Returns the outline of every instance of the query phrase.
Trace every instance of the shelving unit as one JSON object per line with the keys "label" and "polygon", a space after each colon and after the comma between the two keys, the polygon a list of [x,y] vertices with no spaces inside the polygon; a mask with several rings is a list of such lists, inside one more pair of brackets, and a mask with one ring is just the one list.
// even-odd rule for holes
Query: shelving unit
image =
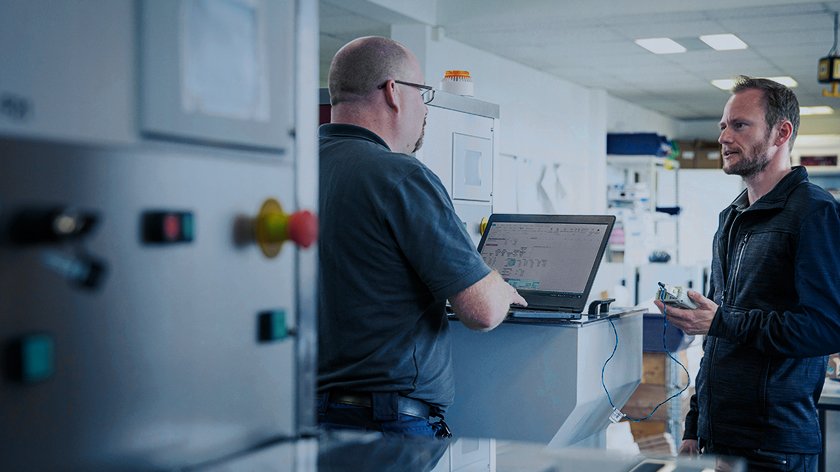
{"label": "shelving unit", "polygon": [[[802,156],[833,156],[836,163],[840,154],[840,136],[834,135],[812,135],[798,137],[791,156],[793,165],[799,165]],[[806,167],[811,181],[829,191],[836,199],[840,200],[840,165],[828,165],[824,166],[815,165]]]}
{"label": "shelving unit", "polygon": [[617,229],[624,232],[624,242],[617,241],[611,242],[606,259],[611,262],[624,262],[634,265],[646,264],[652,251],[663,251],[669,254],[671,262],[678,262],[678,239],[679,233],[678,216],[657,212],[657,207],[678,207],[677,189],[679,162],[651,155],[607,155],[608,173],[608,210],[617,216]]}
{"label": "shelving unit", "polygon": [[840,177],[840,166],[805,166],[810,176],[819,176],[836,177]]}

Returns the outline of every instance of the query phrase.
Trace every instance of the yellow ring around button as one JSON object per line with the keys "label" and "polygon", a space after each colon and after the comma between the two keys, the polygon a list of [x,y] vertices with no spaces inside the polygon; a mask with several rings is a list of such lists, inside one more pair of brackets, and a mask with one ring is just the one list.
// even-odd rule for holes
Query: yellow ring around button
{"label": "yellow ring around button", "polygon": [[288,238],[288,215],[284,213],[281,204],[275,199],[269,198],[262,205],[254,224],[255,238],[260,248],[264,255],[270,258],[276,257],[279,253],[283,244]]}

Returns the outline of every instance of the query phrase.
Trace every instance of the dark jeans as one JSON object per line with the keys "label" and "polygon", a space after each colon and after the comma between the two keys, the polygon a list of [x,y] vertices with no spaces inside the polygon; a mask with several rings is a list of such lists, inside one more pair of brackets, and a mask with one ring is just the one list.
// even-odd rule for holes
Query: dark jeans
{"label": "dark jeans", "polygon": [[[794,472],[817,472],[818,454],[800,454],[752,449],[736,448],[715,444],[704,446],[704,452],[722,456],[734,456],[744,458],[747,462],[747,472],[773,472],[777,471]],[[722,466],[720,470],[726,470]]]}
{"label": "dark jeans", "polygon": [[397,420],[374,420],[371,408],[325,401],[324,396],[319,396],[318,415],[319,426],[325,429],[338,429],[364,431],[378,431],[388,436],[437,438],[443,427],[441,423],[432,423],[426,418],[421,418],[403,414],[399,414]]}

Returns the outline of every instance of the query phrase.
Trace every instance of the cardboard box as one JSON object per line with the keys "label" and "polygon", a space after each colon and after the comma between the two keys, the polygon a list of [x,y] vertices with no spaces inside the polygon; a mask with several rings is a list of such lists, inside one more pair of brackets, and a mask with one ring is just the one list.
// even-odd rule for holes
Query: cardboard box
{"label": "cardboard box", "polygon": [[[678,374],[679,387],[681,388],[688,383],[688,376],[685,371],[664,352],[643,352],[643,361],[642,384],[666,385],[668,378],[668,369],[674,369]],[[687,355],[685,350],[671,354],[680,361],[683,365],[687,365]]]}
{"label": "cardboard box", "polygon": [[646,456],[661,457],[676,456],[677,452],[675,441],[671,434],[667,432],[644,437],[637,440],[636,442],[641,453]]}
{"label": "cardboard box", "polygon": [[722,168],[722,164],[721,147],[719,143],[715,141],[711,141],[697,140],[695,143],[695,157],[694,168],[711,169],[717,169]]}
{"label": "cardboard box", "polygon": [[666,432],[668,427],[668,422],[659,420],[647,420],[649,421],[637,422],[630,422],[630,428],[634,438],[637,443],[639,439],[650,436],[660,435]]}
{"label": "cardboard box", "polygon": [[679,161],[681,169],[686,169],[695,168],[695,160],[696,156],[695,149],[695,141],[691,140],[681,140],[676,142],[679,151],[677,155],[677,160]]}

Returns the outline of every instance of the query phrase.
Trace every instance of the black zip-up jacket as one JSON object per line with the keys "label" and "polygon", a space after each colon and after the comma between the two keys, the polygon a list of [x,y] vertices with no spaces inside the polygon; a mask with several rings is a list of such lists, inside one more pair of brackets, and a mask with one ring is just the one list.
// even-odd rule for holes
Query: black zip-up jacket
{"label": "black zip-up jacket", "polygon": [[697,393],[691,398],[691,408],[686,418],[685,439],[700,439],[724,446],[796,453],[819,453],[821,444],[816,407],[824,382],[827,354],[840,351],[840,214],[837,201],[823,189],[809,182],[804,167],[795,167],[771,191],[750,206],[745,191],[721,212],[718,230],[714,238],[711,283],[708,297],[719,305],[704,344],[704,355],[696,381]]}

